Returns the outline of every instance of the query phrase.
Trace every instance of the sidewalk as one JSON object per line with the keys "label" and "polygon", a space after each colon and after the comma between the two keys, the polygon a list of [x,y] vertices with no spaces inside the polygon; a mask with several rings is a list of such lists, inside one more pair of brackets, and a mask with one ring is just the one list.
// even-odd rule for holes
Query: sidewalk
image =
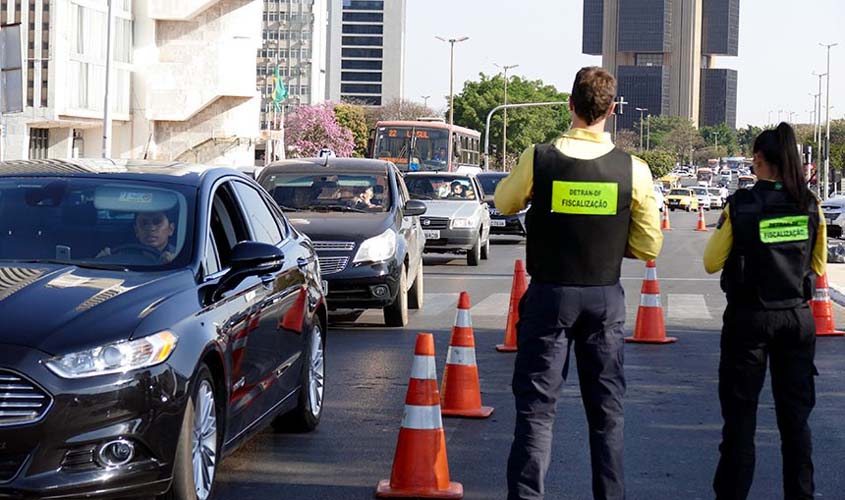
{"label": "sidewalk", "polygon": [[832,300],[841,306],[845,306],[845,263],[827,263],[827,270],[828,280],[830,295]]}

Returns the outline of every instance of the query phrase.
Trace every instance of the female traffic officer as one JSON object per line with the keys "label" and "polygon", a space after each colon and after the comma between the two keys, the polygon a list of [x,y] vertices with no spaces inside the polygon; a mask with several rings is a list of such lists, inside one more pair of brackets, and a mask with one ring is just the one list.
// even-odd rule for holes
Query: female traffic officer
{"label": "female traffic officer", "polygon": [[728,303],[723,319],[719,376],[719,394],[724,422],[720,458],[713,485],[717,500],[745,500],[752,482],[755,462],[754,438],[758,397],[764,382],[767,361],[770,366],[776,413],[782,444],[784,495],[785,500],[812,499],[814,493],[811,434],[807,421],[815,402],[814,375],[815,324],[808,303],[812,296],[816,277],[825,273],[826,250],[826,229],[817,200],[807,187],[794,131],[787,123],[781,123],[776,130],[766,130],[757,137],[753,146],[753,169],[759,180],[751,190],[741,189],[731,196],[705,252],[704,264],[708,274],[723,269],[721,281]]}

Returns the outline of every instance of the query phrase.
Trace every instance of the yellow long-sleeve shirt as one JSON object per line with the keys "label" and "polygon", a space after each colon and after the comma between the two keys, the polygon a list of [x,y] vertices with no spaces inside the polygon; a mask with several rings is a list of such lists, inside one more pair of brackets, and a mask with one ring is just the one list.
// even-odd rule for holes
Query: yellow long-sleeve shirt
{"label": "yellow long-sleeve shirt", "polygon": [[[653,184],[651,172],[647,164],[634,156],[632,163],[632,189],[631,220],[628,239],[628,253],[641,260],[651,260],[657,257],[662,247],[663,237],[660,227],[659,213],[653,190]],[[509,176],[498,183],[494,199],[497,210],[504,214],[514,214],[526,207],[533,194],[533,172],[534,146],[525,150]],[[555,147],[568,157],[579,159],[594,159],[609,153],[614,147],[609,134],[593,132],[583,129],[572,129],[554,142]]]}
{"label": "yellow long-sleeve shirt", "polygon": [[[712,274],[722,270],[733,246],[733,237],[732,226],[729,214],[729,207],[727,203],[721,216],[719,225],[706,246],[703,258],[704,266],[707,273]],[[827,258],[827,235],[826,224],[821,206],[819,209],[819,224],[817,238],[813,251],[813,256],[811,266],[814,272],[819,276],[825,274]]]}

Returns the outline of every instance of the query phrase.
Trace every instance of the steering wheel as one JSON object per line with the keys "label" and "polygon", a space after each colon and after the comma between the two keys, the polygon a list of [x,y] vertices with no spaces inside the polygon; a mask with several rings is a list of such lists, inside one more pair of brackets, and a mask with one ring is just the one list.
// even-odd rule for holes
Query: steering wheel
{"label": "steering wheel", "polygon": [[114,255],[123,253],[127,254],[144,256],[150,258],[151,260],[158,261],[161,259],[161,253],[154,248],[145,245],[134,243],[129,244],[125,244],[117,246],[111,249],[111,254]]}

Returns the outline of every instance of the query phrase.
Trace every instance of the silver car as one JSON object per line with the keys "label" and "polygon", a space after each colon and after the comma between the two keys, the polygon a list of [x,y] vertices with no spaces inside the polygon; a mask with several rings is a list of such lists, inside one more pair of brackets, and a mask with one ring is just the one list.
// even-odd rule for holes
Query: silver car
{"label": "silver car", "polygon": [[423,231],[426,237],[425,252],[434,253],[443,253],[466,254],[468,266],[478,266],[480,260],[489,258],[490,250],[490,230],[491,222],[488,206],[482,199],[483,193],[476,178],[470,175],[451,173],[420,172],[406,174],[405,181],[411,197],[425,203],[427,208],[425,215],[420,218]]}
{"label": "silver car", "polygon": [[843,229],[845,229],[845,197],[841,196],[837,196],[829,199],[821,203],[821,205],[827,225],[827,233],[830,238],[841,238],[843,234]]}

